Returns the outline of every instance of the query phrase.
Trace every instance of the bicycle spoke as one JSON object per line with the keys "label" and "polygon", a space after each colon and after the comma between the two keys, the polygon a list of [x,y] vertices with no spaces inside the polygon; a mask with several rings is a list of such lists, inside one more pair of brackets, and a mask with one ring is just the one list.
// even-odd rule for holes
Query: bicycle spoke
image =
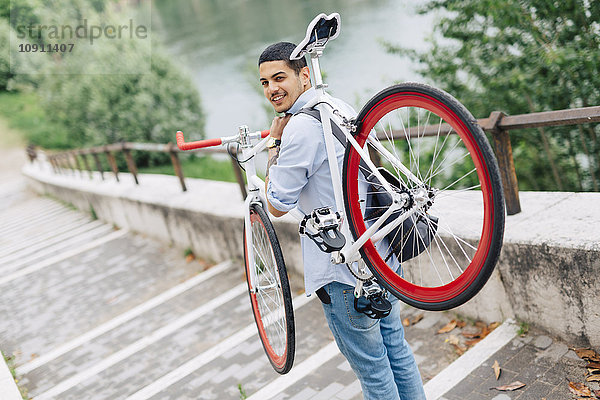
{"label": "bicycle spoke", "polygon": [[452,162],[451,164],[447,165],[440,169],[438,168],[435,173],[436,174],[432,174],[429,178],[426,178],[428,183],[429,184],[433,178],[443,172],[448,170],[459,162],[466,158],[467,157],[471,155],[469,154],[471,153],[467,152],[460,157]]}
{"label": "bicycle spoke", "polygon": [[473,169],[465,174],[461,177],[456,180],[441,190],[444,191],[446,190],[453,185],[466,177],[476,171],[476,168],[473,168]]}
{"label": "bicycle spoke", "polygon": [[443,120],[440,118],[436,135],[435,140],[435,144],[433,152],[433,154],[431,162],[429,169],[426,174],[426,183],[427,181],[429,185],[431,181],[432,180],[428,177],[432,174],[433,168],[435,164],[437,148],[439,140],[439,137]]}

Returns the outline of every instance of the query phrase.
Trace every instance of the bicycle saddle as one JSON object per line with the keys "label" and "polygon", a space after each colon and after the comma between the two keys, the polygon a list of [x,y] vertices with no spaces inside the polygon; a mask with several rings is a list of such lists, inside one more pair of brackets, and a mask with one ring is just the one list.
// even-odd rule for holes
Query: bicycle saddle
{"label": "bicycle saddle", "polygon": [[308,53],[310,53],[316,48],[323,49],[329,40],[335,39],[339,34],[341,22],[339,14],[335,13],[328,15],[321,13],[314,18],[310,23],[307,28],[306,36],[294,50],[290,56],[290,60],[294,60],[299,59]]}

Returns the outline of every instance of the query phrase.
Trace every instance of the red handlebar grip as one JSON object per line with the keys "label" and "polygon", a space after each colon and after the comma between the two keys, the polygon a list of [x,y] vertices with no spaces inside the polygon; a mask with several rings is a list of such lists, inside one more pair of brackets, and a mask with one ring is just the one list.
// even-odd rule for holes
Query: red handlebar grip
{"label": "red handlebar grip", "polygon": [[185,144],[183,132],[179,131],[176,134],[177,144],[180,150],[189,150],[201,148],[222,145],[222,139],[220,138],[210,139],[191,142]]}

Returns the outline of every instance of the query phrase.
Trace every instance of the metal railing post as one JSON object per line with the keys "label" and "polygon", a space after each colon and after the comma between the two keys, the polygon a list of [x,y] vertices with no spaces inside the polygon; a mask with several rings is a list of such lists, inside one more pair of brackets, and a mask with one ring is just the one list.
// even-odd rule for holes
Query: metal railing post
{"label": "metal railing post", "polygon": [[79,173],[80,176],[84,175],[83,174],[83,168],[79,159],[79,154],[77,150],[74,150],[72,153],[76,168]]}
{"label": "metal railing post", "polygon": [[68,153],[67,157],[70,167],[72,174],[74,175],[76,174],[77,166],[77,161],[72,151]]}
{"label": "metal railing post", "polygon": [[512,148],[508,131],[504,130],[499,127],[500,122],[505,115],[503,112],[495,111],[490,114],[487,125],[484,129],[491,132],[493,136],[495,145],[496,153],[504,190],[506,209],[508,215],[514,215],[522,211],[519,198],[518,184],[512,151]]}
{"label": "metal railing post", "polygon": [[92,179],[93,177],[91,169],[87,157],[88,155],[82,152],[81,154],[81,158],[82,157],[85,169],[88,171],[89,178]]}
{"label": "metal railing post", "polygon": [[105,153],[109,163],[115,176],[116,181],[119,182],[118,169],[118,167],[115,159],[114,156],[108,148],[109,147],[105,147]]}
{"label": "metal railing post", "polygon": [[131,152],[127,147],[127,143],[123,142],[125,143],[122,143],[122,149],[124,153],[126,160],[127,165],[129,170],[133,176],[135,181],[136,185],[139,185],[139,183],[137,175],[137,169],[133,158],[131,154]]}
{"label": "metal railing post", "polygon": [[168,147],[171,160],[175,173],[178,177],[183,191],[187,191],[187,188],[185,184],[185,181],[181,166],[179,159],[175,150],[175,145],[171,142],[169,142]]}
{"label": "metal railing post", "polygon": [[102,180],[104,180],[104,173],[102,165],[99,158],[98,153],[94,151],[92,154],[93,157],[96,165],[96,167],[100,174]]}

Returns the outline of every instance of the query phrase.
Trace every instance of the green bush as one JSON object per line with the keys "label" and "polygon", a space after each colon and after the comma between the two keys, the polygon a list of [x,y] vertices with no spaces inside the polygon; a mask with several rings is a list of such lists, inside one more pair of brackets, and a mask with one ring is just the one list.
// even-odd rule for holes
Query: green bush
{"label": "green bush", "polygon": [[7,21],[0,18],[0,91],[5,91],[12,76],[10,69],[10,45],[9,47],[10,39],[10,27]]}
{"label": "green bush", "polygon": [[[52,120],[65,126],[69,143],[74,147],[102,145],[121,141],[166,143],[174,140],[175,131],[183,128],[202,133],[204,120],[201,109],[199,96],[190,81],[172,66],[166,57],[155,52],[152,57],[150,74],[128,75],[123,74],[103,75],[81,75],[76,81],[67,75],[56,75],[44,81],[41,86],[44,104]],[[144,164],[141,159],[136,160]]]}
{"label": "green bush", "polygon": [[[77,51],[70,53],[55,53],[43,58],[43,64],[24,65],[36,74],[30,76],[31,86],[35,86],[48,119],[63,130],[58,134],[65,143],[59,147],[88,147],[124,141],[167,143],[173,141],[177,130],[184,128],[195,137],[203,137],[204,119],[199,95],[190,79],[177,69],[160,46],[148,37],[147,41],[133,40],[98,40],[86,46],[85,39],[75,43]],[[128,18],[111,7],[104,7],[106,0],[54,0],[22,16],[22,24],[37,23],[78,26],[85,20],[91,25],[123,25]],[[11,79],[7,51],[0,52],[0,90],[5,90]],[[6,19],[1,18],[4,0],[0,0],[0,51],[8,47],[11,30]],[[139,153],[135,159],[140,166],[153,165],[168,160],[168,156],[151,156],[146,153]],[[25,63],[32,57],[18,55],[17,61]],[[40,0],[24,0],[23,4],[38,4]],[[58,40],[64,44],[70,40]],[[48,41],[42,37],[41,42]]]}

